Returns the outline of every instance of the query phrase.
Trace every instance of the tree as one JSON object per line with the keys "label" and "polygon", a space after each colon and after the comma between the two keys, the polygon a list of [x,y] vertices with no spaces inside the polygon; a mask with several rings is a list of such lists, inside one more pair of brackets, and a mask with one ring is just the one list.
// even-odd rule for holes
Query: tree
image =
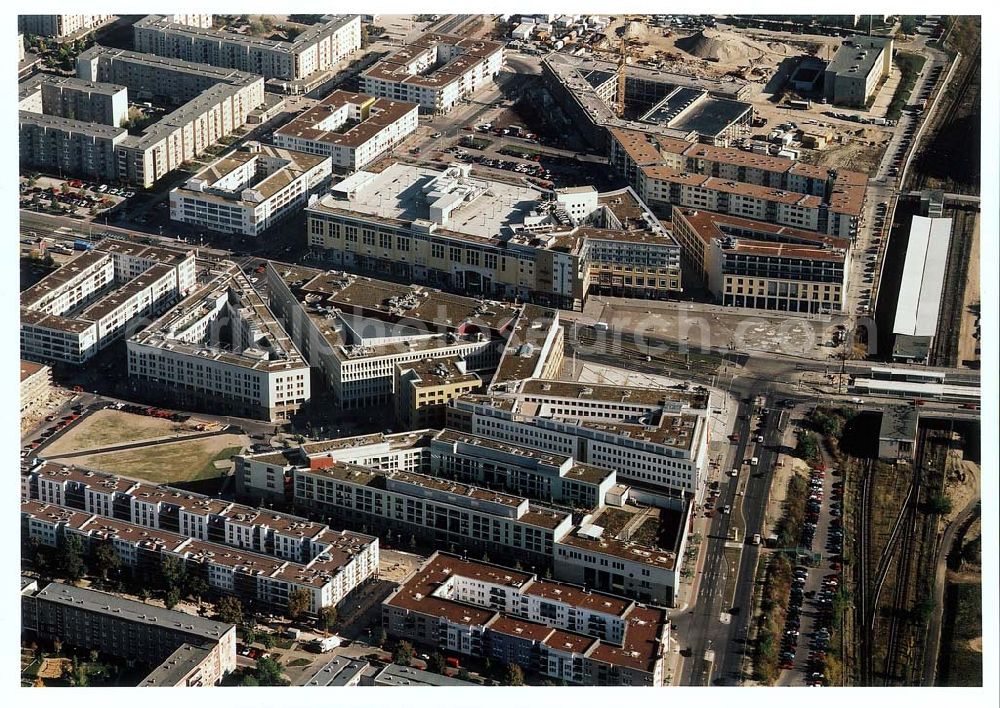
{"label": "tree", "polygon": [[74,686],[85,687],[89,684],[88,675],[88,671],[86,665],[82,663],[75,657],[73,660],[69,678]]}
{"label": "tree", "polygon": [[273,633],[267,632],[262,632],[259,638],[259,641],[263,647],[267,650],[269,650],[273,648],[275,644],[275,638]]}
{"label": "tree", "polygon": [[335,625],[338,619],[338,613],[335,606],[328,606],[320,609],[318,616],[319,627],[325,632],[330,631],[330,628]]}
{"label": "tree", "polygon": [[192,574],[187,576],[186,589],[186,594],[197,601],[200,606],[202,596],[208,592],[208,585],[204,579],[199,575]]}
{"label": "tree", "polygon": [[81,540],[76,534],[66,536],[60,550],[59,567],[61,571],[67,579],[73,582],[80,580],[86,573],[86,567],[83,560],[83,545]]}
{"label": "tree", "polygon": [[952,503],[950,498],[944,494],[936,494],[929,499],[928,507],[931,514],[947,515],[951,513],[952,509]]}
{"label": "tree", "polygon": [[95,551],[94,558],[97,569],[103,580],[107,581],[109,574],[113,571],[117,571],[121,565],[121,559],[111,542],[104,542],[99,545]]}
{"label": "tree", "polygon": [[165,593],[164,603],[167,610],[172,609],[179,603],[181,598],[180,592],[176,587],[172,587]]}
{"label": "tree", "polygon": [[175,556],[165,555],[161,562],[161,574],[164,590],[179,589],[183,584],[185,573],[184,562]]}
{"label": "tree", "polygon": [[282,668],[278,661],[270,657],[262,657],[257,660],[256,669],[256,678],[260,686],[284,686],[289,685],[289,681],[282,676]]}
{"label": "tree", "polygon": [[244,642],[248,645],[252,644],[256,641],[257,637],[257,633],[253,626],[247,625],[242,628]]}
{"label": "tree", "polygon": [[447,665],[444,656],[439,652],[435,652],[431,656],[426,669],[435,673],[445,674]]}
{"label": "tree", "polygon": [[219,603],[217,608],[221,619],[224,622],[238,625],[242,625],[244,620],[242,604],[239,599],[233,596],[227,595],[222,598]]}
{"label": "tree", "polygon": [[510,663],[506,667],[503,679],[502,684],[506,686],[524,686],[524,676],[523,671],[519,665]]}
{"label": "tree", "polygon": [[260,686],[259,682],[255,676],[251,674],[247,674],[243,676],[240,682],[240,686],[249,687],[253,687]]}
{"label": "tree", "polygon": [[468,670],[464,667],[460,667],[455,677],[459,680],[466,681],[471,681],[471,676]]}
{"label": "tree", "polygon": [[374,641],[376,645],[380,647],[384,646],[388,638],[385,630],[383,627],[379,627],[376,631],[374,635]]}
{"label": "tree", "polygon": [[403,666],[409,666],[414,656],[414,649],[411,643],[404,640],[399,641],[393,654],[393,662]]}
{"label": "tree", "polygon": [[296,620],[309,610],[310,598],[309,593],[303,588],[295,588],[288,593],[288,615],[291,619]]}

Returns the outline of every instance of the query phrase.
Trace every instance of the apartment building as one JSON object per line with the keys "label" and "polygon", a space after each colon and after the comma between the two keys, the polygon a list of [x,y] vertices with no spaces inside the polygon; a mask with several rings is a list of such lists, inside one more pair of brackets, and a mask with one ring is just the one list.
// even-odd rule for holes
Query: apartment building
{"label": "apartment building", "polygon": [[331,161],[329,157],[316,156],[253,142],[244,145],[240,150],[218,160],[170,192],[170,216],[172,220],[190,224],[225,233],[257,236],[304,206],[311,193],[331,176]]}
{"label": "apartment building", "polygon": [[149,15],[134,24],[134,46],[137,51],[243,71],[274,79],[293,81],[306,78],[315,73],[329,71],[361,47],[361,19],[359,15],[332,15],[302,32],[291,41],[272,40],[198,26],[177,22],[171,16]]}
{"label": "apartment building", "polygon": [[675,208],[673,212],[673,234],[682,246],[686,272],[698,275],[718,302],[727,306],[811,313],[833,313],[845,311],[851,248],[851,240],[699,210]]}
{"label": "apartment building", "polygon": [[674,206],[708,211],[846,238],[855,237],[864,203],[867,176],[861,173],[818,167],[784,158],[654,136],[641,132],[611,128],[611,165],[627,178],[639,196],[655,210],[667,212]]}
{"label": "apartment building", "polygon": [[120,85],[96,82],[70,77],[48,74],[37,74],[19,84],[19,110],[60,117],[87,123],[98,123],[106,126],[121,127],[128,115],[127,88]]}
{"label": "apartment building", "polygon": [[361,87],[363,92],[372,96],[418,104],[426,113],[447,114],[463,99],[470,97],[494,80],[501,70],[504,60],[504,44],[496,42],[435,33],[424,33],[413,43],[396,51],[361,73]]}
{"label": "apartment building", "polygon": [[[43,463],[25,474],[33,499],[22,501],[22,535],[54,547],[67,532],[80,535],[86,548],[100,542],[111,543],[125,566],[155,575],[165,554],[174,555],[203,577],[212,589],[225,594],[237,594],[249,601],[286,609],[288,593],[298,587],[310,596],[309,612],[315,613],[322,607],[333,606],[378,572],[378,539],[367,535],[332,530],[325,524],[102,473],[53,463]],[[267,571],[255,580],[257,570]]]}
{"label": "apartment building", "polygon": [[22,360],[20,362],[20,412],[22,416],[44,402],[48,398],[52,383],[50,367],[36,362]]}
{"label": "apartment building", "polygon": [[395,366],[394,400],[397,423],[405,430],[418,430],[434,427],[443,428],[447,404],[456,397],[475,391],[482,385],[482,380],[476,373],[468,372],[464,357],[429,358]]}
{"label": "apartment building", "polygon": [[[661,549],[623,540],[593,524],[606,504],[620,506],[628,497],[656,500],[659,493],[620,483],[615,470],[579,462],[574,457],[478,435],[447,429],[384,435],[377,434],[308,443],[286,451],[237,457],[236,486],[237,497],[293,506],[300,513],[334,519],[347,526],[405,539],[411,536],[474,554],[482,553],[551,568],[555,578],[650,601],[672,605],[681,579],[678,558],[683,557],[690,503],[675,499],[672,510],[660,512],[672,547]],[[572,523],[579,516],[581,526]]]}
{"label": "apartment building", "polygon": [[271,307],[298,349],[323,378],[339,407],[353,410],[393,403],[396,367],[430,359],[464,356],[468,371],[483,374],[496,367],[504,341],[520,309],[497,302],[447,294],[419,286],[408,286],[335,272],[269,262],[266,273]]}
{"label": "apartment building", "polygon": [[639,488],[647,488],[664,497],[659,503],[701,498],[708,469],[708,392],[633,388],[547,380],[527,380],[512,390],[485,395],[469,394],[453,401],[448,409],[448,426],[509,443],[576,457],[582,462],[617,471],[618,481]]}
{"label": "apartment building", "polygon": [[534,574],[438,552],[382,603],[382,624],[387,633],[444,652],[520,665],[525,671],[578,685],[665,685],[664,658],[670,634],[666,610],[559,582],[538,579]]}
{"label": "apartment building", "polygon": [[837,50],[832,60],[825,67],[823,88],[826,99],[833,105],[864,108],[884,78],[888,77],[892,68],[893,41],[892,37],[853,36],[846,39]]}
{"label": "apartment building", "polygon": [[52,581],[40,589],[33,583],[21,591],[22,632],[44,641],[57,640],[81,650],[91,649],[135,663],[155,666],[151,677],[157,677],[155,683],[139,685],[168,685],[209,686],[218,685],[225,676],[236,669],[236,625],[217,622],[193,615],[123,598],[117,595]]}
{"label": "apartment building", "polygon": [[329,156],[334,167],[350,172],[360,170],[389,153],[417,129],[419,112],[417,104],[369,96],[340,90],[336,91],[273,132],[274,143],[279,147],[311,154]]}
{"label": "apartment building", "polygon": [[456,164],[441,170],[395,163],[378,173],[358,172],[332,187],[331,193],[307,208],[308,244],[335,266],[417,282],[461,292],[579,309],[589,292],[636,297],[665,298],[680,292],[680,249],[668,231],[630,188],[602,194],[586,186],[547,193],[524,182],[516,184],[471,176],[470,165]]}
{"label": "apartment building", "polygon": [[57,14],[55,15],[18,15],[18,30],[24,34],[39,35],[58,38],[73,36],[81,37],[98,27],[114,19],[116,15]]}
{"label": "apartment building", "polygon": [[104,238],[95,249],[81,254],[21,293],[20,337],[22,357],[38,361],[60,361],[80,365],[115,341],[143,318],[160,315],[193,287],[196,279],[196,263],[193,251],[168,247],[152,247]]}
{"label": "apartment building", "polygon": [[96,181],[115,181],[118,175],[118,147],[128,139],[127,129],[44,114],[32,111],[20,110],[18,115],[19,121],[19,162],[21,166],[82,177]]}
{"label": "apartment building", "polygon": [[129,378],[134,387],[147,395],[170,401],[172,405],[204,407],[213,411],[274,421],[288,418],[311,397],[309,365],[245,275],[235,264],[224,261],[212,271],[210,280],[190,293],[173,308],[126,342]]}
{"label": "apartment building", "polygon": [[465,549],[475,553],[487,552],[495,557],[521,558],[526,562],[542,566],[551,563],[553,543],[572,529],[572,516],[568,513],[531,504],[528,499],[415,472],[399,470],[385,472],[329,458],[310,461],[310,467],[295,467],[293,471],[294,507],[301,513],[317,514],[349,527],[376,529],[402,540],[413,536],[446,548]]}
{"label": "apartment building", "polygon": [[131,100],[153,99],[175,109],[137,135],[129,135],[115,144],[117,180],[142,187],[150,187],[159,179],[185,162],[203,154],[205,150],[247,123],[249,115],[264,104],[264,79],[258,75],[191,62],[94,45],[77,57],[77,73],[80,78],[94,82],[120,84],[128,89]]}

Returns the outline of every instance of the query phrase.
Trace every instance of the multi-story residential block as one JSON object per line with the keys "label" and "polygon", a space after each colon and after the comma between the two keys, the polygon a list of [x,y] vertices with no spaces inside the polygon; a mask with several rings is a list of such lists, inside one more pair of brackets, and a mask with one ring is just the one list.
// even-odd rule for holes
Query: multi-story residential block
{"label": "multi-story residential block", "polygon": [[525,304],[508,339],[496,371],[489,383],[489,390],[502,389],[522,380],[533,378],[557,378],[564,358],[564,329],[560,323],[558,311],[540,307],[532,304]]}
{"label": "multi-story residential block", "polygon": [[331,158],[302,153],[257,143],[248,143],[238,151],[218,160],[170,192],[170,219],[222,232],[256,236],[303,207],[311,193],[330,177],[331,171]]}
{"label": "multi-story residential block", "polygon": [[893,48],[892,37],[854,36],[847,39],[838,49],[832,60],[825,66],[823,89],[825,97],[835,105],[864,108],[882,80],[888,77],[891,71]]}
{"label": "multi-story residential block", "polygon": [[461,292],[580,308],[588,292],[663,299],[680,291],[680,249],[668,231],[630,188],[602,194],[588,187],[557,190],[552,195],[525,183],[515,184],[471,177],[470,165],[453,165],[442,171],[397,163],[378,173],[358,172],[339,183],[307,210],[308,244],[339,267],[374,273],[390,273],[395,277]]}
{"label": "multi-story residential block", "polygon": [[217,622],[193,615],[123,598],[114,594],[53,582],[39,589],[34,582],[21,589],[22,631],[37,639],[50,641],[55,639],[82,650],[92,649],[133,663],[157,666],[141,685],[161,685],[211,686],[219,684],[224,677],[236,668],[236,625]]}
{"label": "multi-story residential block", "polygon": [[137,135],[120,138],[114,147],[117,160],[115,180],[149,188],[168,172],[204,153],[206,149],[248,122],[249,115],[264,104],[264,79],[259,75],[174,59],[95,45],[77,56],[77,75],[88,81],[123,85],[128,89],[131,100],[154,99],[175,109]]}
{"label": "multi-story residential block", "polygon": [[673,234],[682,246],[685,272],[699,275],[718,302],[729,306],[811,313],[830,313],[844,311],[846,303],[851,246],[851,240],[694,209],[674,208],[673,213]]}
{"label": "multi-story residential block", "polygon": [[397,364],[395,368],[394,397],[397,422],[406,430],[416,430],[444,426],[447,403],[459,396],[474,391],[482,385],[482,380],[476,373],[468,372],[464,358],[458,357],[425,358],[415,362]]}
{"label": "multi-story residential block", "polygon": [[[497,366],[504,341],[519,312],[519,308],[495,302],[447,294],[418,286],[408,286],[338,273],[269,262],[267,276],[270,305],[294,343],[313,367],[319,369],[338,405],[344,408],[361,408],[392,403],[396,366],[443,357],[464,356],[469,372],[488,372]],[[392,235],[380,234],[380,239],[392,239]]]}
{"label": "multi-story residential block", "polygon": [[419,104],[423,111],[446,115],[462,99],[470,96],[493,81],[500,71],[504,60],[504,47],[502,43],[427,32],[413,43],[396,51],[361,74],[361,86],[364,93],[378,97]]}
{"label": "multi-story residential block", "polygon": [[214,411],[226,410],[235,415],[274,420],[288,418],[310,398],[310,367],[243,272],[235,264],[224,262],[211,272],[211,279],[126,343],[130,381],[145,394],[170,400],[173,404],[209,407]]}
{"label": "multi-story residential block", "polygon": [[96,181],[115,181],[118,176],[118,149],[128,138],[127,129],[44,114],[32,111],[19,110],[19,156],[21,165],[92,179]]}
{"label": "multi-story residential block", "polygon": [[96,249],[81,254],[21,293],[21,352],[25,358],[41,361],[60,361],[80,365],[117,339],[143,318],[159,315],[189,291],[196,282],[195,252],[176,248],[144,246],[105,238]]}
{"label": "multi-story residential block", "polygon": [[30,361],[20,360],[20,412],[22,416],[47,399],[51,389],[51,367]]}
{"label": "multi-story residential block", "polygon": [[345,531],[337,532],[321,524],[298,518],[92,471],[45,463],[26,474],[35,497],[22,503],[22,535],[54,547],[67,532],[79,535],[87,548],[103,541],[112,545],[124,565],[155,576],[165,553],[177,557],[205,579],[213,590],[277,608],[287,608],[288,592],[299,587],[310,597],[309,612],[315,613],[322,607],[333,606],[378,572],[378,538]]}
{"label": "multi-story residential block", "polygon": [[655,210],[669,211],[672,206],[713,211],[732,216],[767,222],[844,238],[854,238],[864,203],[867,176],[861,173],[818,167],[784,158],[654,136],[641,132],[611,128],[609,132],[611,137],[610,163],[627,178],[640,197]]}
{"label": "multi-story residential block", "polygon": [[165,16],[168,21],[175,24],[185,25],[203,29],[209,29],[213,27],[213,14],[172,14]]}
{"label": "multi-story residential block", "polygon": [[380,98],[338,90],[273,132],[274,143],[280,147],[312,154],[330,156],[335,167],[351,172],[359,170],[389,153],[417,128],[419,111],[417,104]]}
{"label": "multi-story residential block", "polygon": [[60,38],[72,35],[80,37],[115,18],[115,15],[82,15],[59,14],[55,15],[18,15],[18,28],[21,33]]}
{"label": "multi-story residential block", "polygon": [[333,15],[310,27],[290,41],[266,39],[229,32],[178,22],[171,16],[149,15],[134,24],[134,46],[137,51],[249,72],[271,78],[292,81],[306,78],[317,72],[327,72],[361,47],[361,19],[359,15]]}
{"label": "multi-story residential block", "polygon": [[[659,549],[616,538],[595,524],[606,504],[619,506],[628,498],[657,500],[658,493],[620,483],[614,470],[578,462],[573,456],[513,444],[498,439],[445,429],[386,435],[371,435],[309,443],[284,452],[239,456],[236,469],[236,488],[238,497],[292,506],[300,513],[335,519],[347,526],[404,539],[412,536],[474,554],[481,553],[551,568],[556,578],[659,603],[673,604],[680,577],[678,558],[683,558],[690,503],[674,498],[671,510],[659,510],[670,548]],[[584,524],[576,528],[571,522],[571,514]]]}
{"label": "multi-story residential block", "polygon": [[526,380],[510,391],[483,395],[470,394],[454,400],[449,406],[448,426],[510,443],[576,457],[583,462],[617,471],[618,480],[639,489],[646,488],[661,496],[660,504],[672,504],[671,499],[701,499],[708,470],[709,425],[706,416],[708,409],[708,393],[614,386],[545,380]]}
{"label": "multi-story residential block", "polygon": [[419,570],[382,603],[382,624],[387,633],[442,651],[520,665],[527,671],[569,683],[585,685],[665,685],[664,660],[670,632],[666,610],[559,582],[538,579],[534,574],[436,552]]}
{"label": "multi-story residential block", "polygon": [[123,86],[49,74],[36,74],[19,85],[19,110],[120,128],[128,115],[127,87]]}

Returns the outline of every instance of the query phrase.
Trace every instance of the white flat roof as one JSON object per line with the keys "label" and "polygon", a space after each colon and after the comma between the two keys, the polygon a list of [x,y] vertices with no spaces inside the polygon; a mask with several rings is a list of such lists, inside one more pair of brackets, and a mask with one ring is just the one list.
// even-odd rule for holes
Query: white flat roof
{"label": "white flat roof", "polygon": [[893,333],[915,336],[934,336],[937,326],[952,224],[952,219],[913,216],[894,323]]}
{"label": "white flat roof", "polygon": [[877,379],[855,379],[853,388],[873,393],[883,392],[888,393],[919,396],[930,398],[960,398],[966,400],[979,400],[982,392],[978,386],[967,386],[951,384],[917,382],[896,380],[892,381]]}

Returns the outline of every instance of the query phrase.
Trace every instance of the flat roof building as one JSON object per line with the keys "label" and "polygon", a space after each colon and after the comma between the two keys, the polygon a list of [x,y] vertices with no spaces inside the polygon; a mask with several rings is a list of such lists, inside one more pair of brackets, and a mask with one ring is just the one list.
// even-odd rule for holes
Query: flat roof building
{"label": "flat roof building", "polygon": [[116,15],[80,14],[55,14],[53,15],[18,15],[18,30],[25,34],[41,35],[50,37],[61,38],[79,39],[90,33],[94,29],[115,19]]}
{"label": "flat roof building", "polygon": [[204,27],[177,22],[173,16],[149,15],[133,24],[135,50],[167,57],[200,62],[261,75],[266,78],[292,82],[307,78],[318,72],[327,72],[361,47],[361,19],[359,15],[331,15],[297,35],[293,41],[266,39]]}
{"label": "flat roof building", "polygon": [[185,162],[201,155],[211,146],[248,122],[248,115],[264,104],[264,79],[258,75],[209,65],[95,45],[77,56],[77,76],[88,81],[119,84],[128,88],[130,100],[155,99],[175,109],[137,135],[129,135],[114,144],[117,161],[115,180],[149,188],[159,179]]}
{"label": "flat roof building", "polygon": [[814,313],[843,311],[846,305],[851,243],[850,239],[824,235],[813,232],[695,209],[675,208],[672,212],[673,233],[682,246],[686,273],[699,275],[717,301],[727,306]]}
{"label": "flat roof building", "polygon": [[494,301],[452,295],[417,285],[408,286],[330,271],[269,263],[266,270],[271,307],[311,366],[319,369],[340,408],[362,408],[391,403],[395,391],[396,367],[429,359],[464,356],[468,373],[491,372],[497,365],[503,343],[520,309]]}
{"label": "flat roof building", "polygon": [[331,172],[331,158],[294,151],[253,142],[216,161],[170,192],[170,216],[173,220],[220,232],[257,236],[302,208],[312,193],[329,179]]}
{"label": "flat roof building", "polygon": [[196,261],[193,251],[169,247],[148,247],[113,239],[104,239],[92,250],[84,252],[21,293],[21,354],[27,359],[82,364],[118,338],[141,318],[159,315],[191,290],[196,280]]}
{"label": "flat roof building", "polygon": [[624,102],[628,110],[638,111],[639,120],[618,117],[614,109],[618,96],[617,66],[612,62],[578,57],[565,52],[550,53],[542,61],[542,76],[546,86],[577,128],[594,147],[603,150],[608,146],[608,134],[611,129],[638,130],[657,137],[724,146],[741,134],[753,116],[752,105],[742,101],[750,92],[750,83],[729,77],[725,80],[680,74],[633,65],[626,67]]}
{"label": "flat roof building", "polygon": [[894,340],[893,349],[893,359],[897,361],[925,362],[930,352],[937,329],[951,236],[952,219],[913,216],[908,241],[893,327]]}
{"label": "flat roof building", "polygon": [[20,360],[20,413],[22,417],[47,399],[51,390],[51,367],[30,361]]}
{"label": "flat roof building", "polygon": [[130,381],[149,395],[159,396],[175,405],[195,405],[209,408],[214,411],[227,410],[232,414],[277,421],[289,417],[310,398],[310,366],[240,268],[224,260],[211,273],[211,279],[126,343]]}
{"label": "flat roof building", "polygon": [[436,686],[465,687],[482,685],[471,681],[466,681],[436,673],[394,663],[389,663],[371,677],[372,685],[377,686]]}
{"label": "flat roof building", "polygon": [[602,193],[589,186],[545,192],[528,184],[473,177],[469,165],[457,164],[441,170],[395,163],[380,172],[358,172],[332,187],[331,193],[307,208],[309,246],[322,252],[336,265],[372,273],[387,272],[399,278],[468,293],[579,308],[589,292],[651,298],[666,298],[680,291],[680,248],[669,232],[630,188]]}
{"label": "flat roof building", "polygon": [[895,462],[902,460],[907,461],[912,461],[915,452],[919,415],[917,409],[909,404],[900,406],[887,406],[882,409],[879,436],[878,455],[880,459]]}
{"label": "flat roof building", "polygon": [[416,430],[435,427],[439,428],[444,426],[447,404],[456,397],[477,390],[482,384],[482,380],[476,373],[468,372],[464,357],[451,356],[439,358],[429,358],[410,363],[398,363],[395,368],[395,397],[396,420],[404,430]]}
{"label": "flat roof building", "polygon": [[329,155],[335,167],[351,172],[363,169],[371,163],[388,154],[417,128],[419,111],[417,104],[336,90],[327,97],[292,120],[274,131],[274,143],[280,147],[318,155]]}
{"label": "flat roof building", "polygon": [[94,649],[102,653],[142,664],[160,664],[142,685],[215,685],[236,668],[236,625],[212,621],[193,615],[122,598],[116,595],[54,582],[39,589],[23,589],[21,597],[22,611],[22,631],[44,640],[57,639],[79,649]]}
{"label": "flat roof building", "polygon": [[427,112],[446,114],[462,99],[472,95],[495,79],[503,66],[504,45],[498,42],[434,33],[425,33],[411,44],[398,50],[361,73],[361,85],[364,93],[377,97],[419,104]]}
{"label": "flat roof building", "polygon": [[882,80],[890,75],[893,52],[893,42],[892,37],[854,36],[846,39],[837,50],[836,54],[824,70],[824,96],[835,105],[855,107],[864,107]]}

